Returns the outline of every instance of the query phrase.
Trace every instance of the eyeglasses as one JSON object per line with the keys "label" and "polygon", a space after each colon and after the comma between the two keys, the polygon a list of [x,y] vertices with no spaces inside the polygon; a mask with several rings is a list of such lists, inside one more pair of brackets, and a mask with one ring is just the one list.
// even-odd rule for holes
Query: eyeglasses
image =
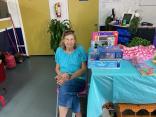
{"label": "eyeglasses", "polygon": [[66,34],[70,33],[74,33],[74,31],[72,30],[66,30],[62,33]]}

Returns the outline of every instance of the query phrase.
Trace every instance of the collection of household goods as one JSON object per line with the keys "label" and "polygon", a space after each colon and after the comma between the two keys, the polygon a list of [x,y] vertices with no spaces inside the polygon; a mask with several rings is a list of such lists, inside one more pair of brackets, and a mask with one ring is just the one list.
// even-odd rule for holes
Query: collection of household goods
{"label": "collection of household goods", "polygon": [[[152,45],[146,46],[138,45],[140,46],[131,47],[127,47],[123,45],[118,45],[118,32],[116,31],[101,31],[97,32],[93,32],[92,35],[91,43],[91,47],[89,51],[88,66],[88,68],[110,69],[120,69],[121,65],[120,64],[122,59],[128,60],[132,62],[132,63],[141,74],[142,75],[156,75],[156,70],[145,61],[151,60],[150,61],[150,62],[155,65],[156,57],[156,50],[154,46]],[[152,62],[153,60],[153,63]]]}

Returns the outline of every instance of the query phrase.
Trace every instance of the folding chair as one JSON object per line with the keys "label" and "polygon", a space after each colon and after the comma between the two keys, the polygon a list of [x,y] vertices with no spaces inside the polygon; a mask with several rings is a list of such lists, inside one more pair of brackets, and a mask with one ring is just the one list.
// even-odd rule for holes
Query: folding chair
{"label": "folding chair", "polygon": [[57,92],[56,103],[56,117],[59,117],[59,109],[58,106],[59,108],[58,103],[58,96],[59,92],[57,87],[56,94]]}

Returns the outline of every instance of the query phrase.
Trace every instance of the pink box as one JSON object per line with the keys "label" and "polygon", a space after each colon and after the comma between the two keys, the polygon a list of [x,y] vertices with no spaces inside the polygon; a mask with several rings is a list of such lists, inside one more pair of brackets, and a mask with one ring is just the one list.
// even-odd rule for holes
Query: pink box
{"label": "pink box", "polygon": [[91,47],[96,48],[98,46],[103,46],[101,47],[106,46],[112,46],[117,45],[118,41],[118,32],[116,31],[101,31],[97,32],[93,32],[92,34]]}

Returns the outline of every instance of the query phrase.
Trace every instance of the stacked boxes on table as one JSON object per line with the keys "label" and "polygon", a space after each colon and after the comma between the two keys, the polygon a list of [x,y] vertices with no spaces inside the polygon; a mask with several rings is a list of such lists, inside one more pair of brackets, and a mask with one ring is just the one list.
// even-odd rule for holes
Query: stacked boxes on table
{"label": "stacked boxes on table", "polygon": [[90,51],[88,65],[89,68],[95,68],[93,67],[104,68],[120,68],[120,61],[122,58],[123,54],[119,47],[117,46],[108,46],[106,47],[99,47],[96,49],[92,49],[91,47]]}
{"label": "stacked boxes on table", "polygon": [[107,46],[112,46],[117,45],[118,39],[118,32],[116,31],[100,31],[98,32],[94,32],[92,33],[91,48],[96,48],[100,46],[102,47]]}
{"label": "stacked boxes on table", "polygon": [[119,47],[117,46],[118,34],[116,31],[105,31],[103,32],[93,32],[92,37],[91,43],[91,47],[89,55],[88,66],[90,68],[107,68],[105,69],[112,68],[110,69],[115,68],[120,68],[120,61],[122,58],[123,54]]}

